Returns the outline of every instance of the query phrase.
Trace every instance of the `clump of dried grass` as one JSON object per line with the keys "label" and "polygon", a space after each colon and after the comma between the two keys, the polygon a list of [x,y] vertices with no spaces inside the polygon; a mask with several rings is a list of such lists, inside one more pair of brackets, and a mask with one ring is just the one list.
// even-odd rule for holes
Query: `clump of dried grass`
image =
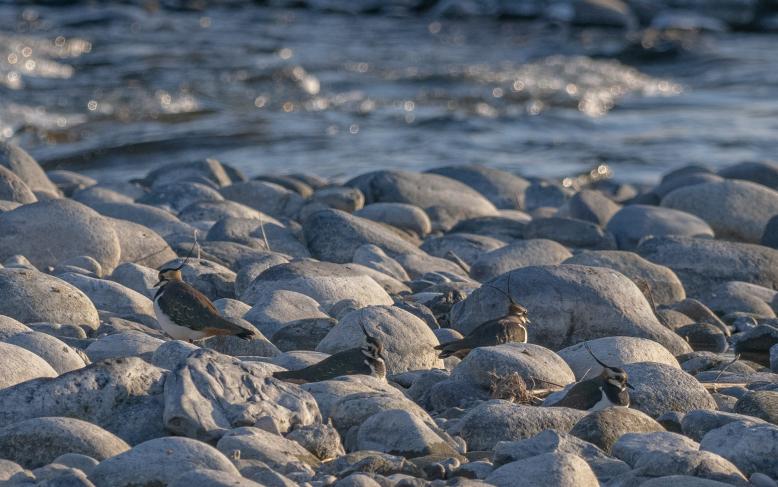
{"label": "clump of dried grass", "polygon": [[504,375],[500,375],[493,371],[489,373],[489,383],[490,397],[493,399],[500,399],[505,400],[519,404],[533,404],[537,403],[537,399],[528,388],[524,379],[516,372],[512,372]]}

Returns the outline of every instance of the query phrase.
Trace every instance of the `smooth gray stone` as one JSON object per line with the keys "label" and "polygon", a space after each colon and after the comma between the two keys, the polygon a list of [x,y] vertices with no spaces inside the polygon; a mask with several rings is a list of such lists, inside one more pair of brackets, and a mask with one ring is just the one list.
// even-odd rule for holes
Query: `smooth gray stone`
{"label": "smooth gray stone", "polygon": [[546,487],[550,485],[574,485],[580,487],[598,487],[600,484],[591,468],[585,460],[574,454],[566,453],[545,453],[534,457],[513,462],[502,466],[493,471],[485,480],[489,484],[501,487],[509,487],[517,485],[517,482],[520,478],[520,484],[530,487]]}
{"label": "smooth gray stone", "polygon": [[252,307],[243,317],[267,337],[272,337],[290,322],[305,319],[325,319],[330,317],[323,312],[318,302],[314,299],[302,293],[281,289],[258,295]]}
{"label": "smooth gray stone", "polygon": [[676,367],[657,363],[644,362],[623,365],[635,390],[630,390],[631,407],[641,411],[655,418],[670,411],[688,412],[697,409],[716,409],[715,401],[703,386],[692,376]]}
{"label": "smooth gray stone", "polygon": [[263,484],[258,483],[244,477],[231,473],[217,470],[207,469],[198,469],[200,468],[185,473],[169,484],[169,487],[190,487],[194,486],[201,487],[263,487]]}
{"label": "smooth gray stone", "polygon": [[56,195],[59,193],[55,185],[49,179],[36,160],[31,157],[27,152],[15,143],[7,141],[0,141],[0,166],[3,166],[11,171],[17,176],[33,191],[39,191]]}
{"label": "smooth gray stone", "polygon": [[238,471],[226,456],[208,444],[188,438],[174,437],[153,439],[138,445],[128,451],[101,462],[94,470],[90,478],[96,487],[150,487],[169,484],[186,472],[201,468],[225,472],[239,477]]}
{"label": "smooth gray stone", "polygon": [[645,362],[651,362],[665,364],[672,367],[681,368],[677,360],[668,350],[658,343],[644,338],[621,336],[599,338],[576,344],[558,351],[558,354],[574,372],[576,380],[583,380],[585,375],[587,379],[599,376],[603,369],[594,359],[586,346],[600,360],[613,367],[621,367],[627,364]]}
{"label": "smooth gray stone", "polygon": [[218,191],[206,185],[194,182],[178,182],[155,187],[148,193],[136,201],[139,203],[164,207],[174,212],[180,211],[189,205],[193,203],[204,201],[221,201],[224,199]]}
{"label": "smooth gray stone", "polygon": [[66,197],[70,197],[75,191],[97,184],[97,180],[73,171],[63,170],[54,170],[52,171],[47,171],[46,174],[50,180]]}
{"label": "smooth gray stone", "polygon": [[529,239],[550,239],[568,247],[595,250],[616,250],[616,242],[614,236],[596,224],[588,221],[571,218],[555,217],[535,218],[524,227],[524,238]]}
{"label": "smooth gray stone", "polygon": [[253,427],[240,427],[225,433],[217,443],[218,450],[227,455],[236,450],[240,451],[240,460],[259,460],[280,473],[286,475],[299,473],[309,477],[313,475],[313,469],[319,465],[319,461],[313,454],[306,450],[298,443],[262,429]]}
{"label": "smooth gray stone", "polygon": [[558,216],[570,216],[568,217],[589,221],[604,227],[610,219],[622,206],[605,196],[601,191],[587,189],[583,189],[575,194],[570,200],[565,207],[560,209],[561,214]]}
{"label": "smooth gray stone", "polygon": [[624,407],[610,407],[589,413],[578,421],[570,430],[570,434],[597,446],[610,455],[614,445],[624,434],[640,432],[647,433],[664,431],[663,427],[653,419],[640,411]]}
{"label": "smooth gray stone", "polygon": [[0,342],[0,365],[4,372],[0,378],[0,393],[15,385],[39,378],[57,377],[57,372],[49,363],[34,353],[20,346]]}
{"label": "smooth gray stone", "polygon": [[352,213],[364,207],[365,199],[361,191],[357,188],[340,186],[327,186],[327,187],[316,189],[310,199],[315,202],[320,203],[328,207]]}
{"label": "smooth gray stone", "polygon": [[183,181],[195,177],[202,177],[216,184],[217,188],[231,184],[231,180],[222,164],[217,159],[205,159],[207,160],[193,162],[171,163],[150,171],[143,180],[143,184],[150,187],[164,186],[168,184]]}
{"label": "smooth gray stone", "polygon": [[16,202],[22,204],[28,204],[36,202],[37,198],[30,188],[25,184],[23,180],[10,170],[0,164],[0,200]]}
{"label": "smooth gray stone", "polygon": [[543,239],[518,240],[508,245],[480,255],[471,265],[470,274],[473,278],[483,282],[494,279],[507,272],[524,267],[559,264],[573,256],[570,251],[562,245],[551,240]]}
{"label": "smooth gray stone", "polygon": [[742,162],[723,168],[718,171],[719,176],[730,179],[751,181],[773,189],[778,189],[778,163],[771,161],[764,160],[755,162]]}
{"label": "smooth gray stone", "polygon": [[303,206],[304,200],[300,195],[274,183],[252,180],[253,181],[240,182],[221,188],[220,192],[226,199],[240,203],[249,207],[277,218],[282,217],[295,218]]}
{"label": "smooth gray stone", "polygon": [[429,218],[424,210],[414,205],[402,203],[371,203],[353,213],[355,216],[390,225],[418,236],[422,237],[430,233],[432,229],[432,225]]}
{"label": "smooth gray stone", "polygon": [[636,248],[642,239],[650,236],[655,237],[713,237],[714,233],[710,226],[703,220],[691,214],[670,208],[641,205],[630,205],[624,207],[611,217],[606,227],[616,238],[619,249],[626,250],[632,250]]}
{"label": "smooth gray stone", "polygon": [[61,374],[84,367],[86,364],[84,359],[80,353],[55,337],[47,334],[35,331],[16,333],[9,337],[3,339],[4,342],[21,347],[35,354],[43,359],[59,374]]}
{"label": "smooth gray stone", "polygon": [[379,451],[387,453],[400,455],[409,458],[432,455],[456,456],[458,453],[453,446],[421,419],[405,410],[395,409],[380,412],[371,416],[363,423],[359,427],[357,435],[357,449],[362,450]]}
{"label": "smooth gray stone", "polygon": [[176,254],[162,237],[152,229],[134,222],[106,217],[111,222],[118,237],[121,249],[120,263],[134,263],[153,268],[157,268],[169,260],[176,258]]}
{"label": "smooth gray stone", "polygon": [[80,453],[101,461],[127,451],[130,447],[120,438],[96,425],[78,419],[63,417],[46,417],[29,419],[0,428],[0,456],[13,461],[29,469],[37,468],[54,462],[57,457],[66,453]]}
{"label": "smooth gray stone", "polygon": [[778,478],[778,462],[774,462],[778,455],[778,427],[768,424],[762,424],[749,426],[741,422],[732,422],[726,425],[708,432],[702,439],[700,443],[700,448],[717,454],[734,463],[746,476],[755,473],[762,473],[774,478]]}
{"label": "smooth gray stone", "polygon": [[464,165],[460,166],[445,166],[432,169],[427,172],[457,180],[476,190],[489,200],[496,208],[505,209],[522,209],[524,205],[524,193],[531,183],[525,179],[509,172],[478,165]]}

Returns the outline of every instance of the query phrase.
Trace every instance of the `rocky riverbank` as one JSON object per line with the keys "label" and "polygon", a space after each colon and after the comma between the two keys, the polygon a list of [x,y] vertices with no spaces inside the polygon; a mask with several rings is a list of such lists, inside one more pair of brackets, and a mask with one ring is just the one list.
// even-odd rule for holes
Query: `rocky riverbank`
{"label": "rocky riverbank", "polygon": [[[667,486],[776,485],[778,470],[778,164],[746,162],[715,173],[703,167],[684,167],[664,176],[654,187],[643,188],[599,178],[605,170],[563,181],[533,180],[479,166],[443,167],[424,173],[378,170],[339,184],[311,175],[247,177],[215,160],[163,166],[140,180],[108,184],[68,171],[45,171],[18,146],[0,146],[0,418],[0,481],[8,485],[85,486],[363,486],[482,485]],[[195,248],[182,270],[185,280],[207,296],[222,314],[256,329],[258,338],[214,337],[193,344],[169,339],[159,326],[152,299],[159,268],[180,263]],[[300,369],[363,343],[360,323],[383,343],[388,380],[358,374],[298,385],[272,378],[272,372]],[[631,406],[592,411],[549,406],[564,388],[602,371],[587,348],[608,365],[623,367],[632,386]],[[504,316],[512,300],[529,310],[528,341],[476,348],[464,358],[439,358],[433,346],[467,335],[481,324]]]}

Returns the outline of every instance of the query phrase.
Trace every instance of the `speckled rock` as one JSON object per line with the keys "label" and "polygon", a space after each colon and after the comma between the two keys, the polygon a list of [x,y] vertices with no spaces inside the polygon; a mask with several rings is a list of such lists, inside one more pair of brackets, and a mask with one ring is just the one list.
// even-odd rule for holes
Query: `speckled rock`
{"label": "speckled rock", "polygon": [[732,462],[745,474],[762,473],[774,478],[778,477],[778,463],[774,461],[778,456],[778,427],[766,424],[749,426],[740,422],[733,422],[709,432],[701,439],[700,448],[718,454]]}
{"label": "speckled rock", "polygon": [[36,271],[25,269],[7,269],[0,269],[0,294],[3,298],[0,302],[0,313],[23,322],[50,322],[66,324],[84,325],[95,330],[99,325],[99,319],[97,311],[87,296],[77,288],[62,280]]}
{"label": "speckled rock", "polygon": [[740,422],[747,426],[752,426],[758,424],[766,424],[765,420],[745,415],[720,411],[699,409],[687,412],[684,416],[681,422],[683,433],[690,438],[696,441],[701,441],[704,436],[709,432],[733,422]]}
{"label": "speckled rock", "polygon": [[623,368],[627,373],[635,390],[630,391],[631,407],[641,411],[655,418],[669,411],[676,411],[685,412],[697,409],[716,409],[716,403],[704,387],[692,376],[676,367],[658,363],[644,362],[623,365]]}
{"label": "speckled rock", "polygon": [[585,460],[574,454],[566,453],[545,453],[540,455],[507,464],[495,470],[484,480],[489,484],[501,487],[509,487],[517,485],[517,480],[521,479],[519,484],[531,487],[546,487],[550,485],[563,486],[596,487],[600,485],[594,473]]}
{"label": "speckled rock", "polygon": [[300,473],[304,475],[311,476],[315,467],[319,465],[319,460],[311,453],[306,450],[298,443],[262,429],[253,427],[241,427],[228,432],[218,441],[217,449],[226,455],[231,456],[233,452],[238,451],[240,460],[259,460],[280,473],[285,474]]}
{"label": "speckled rock", "polygon": [[371,416],[363,423],[359,427],[357,435],[357,450],[364,450],[379,451],[409,458],[431,455],[457,456],[457,450],[420,418],[406,411],[398,409],[393,409],[380,412]]}
{"label": "speckled rock", "polygon": [[208,469],[196,468],[198,469],[191,470],[176,478],[172,483],[168,484],[169,487],[190,487],[194,486],[203,487],[263,487],[263,485],[247,478],[231,473],[223,471]]}
{"label": "speckled rock", "polygon": [[305,425],[320,421],[321,417],[313,397],[296,386],[275,379],[270,376],[275,367],[257,362],[245,362],[208,350],[199,350],[190,354],[183,365],[174,372],[165,383],[165,404],[164,419],[166,427],[174,433],[209,441],[217,440],[232,428],[247,424],[261,426],[269,431],[286,432],[298,424]]}
{"label": "speckled rock", "polygon": [[[119,263],[121,249],[117,234],[109,222],[93,210],[75,201],[64,199],[57,199],[25,205],[8,212],[0,213],[0,260],[11,256],[23,249],[26,257],[38,268],[52,266],[69,257],[88,255],[96,259],[108,273]],[[55,240],[51,239],[52,234],[59,237]]]}
{"label": "speckled rock", "polygon": [[97,425],[118,436],[131,445],[153,438],[167,435],[162,423],[163,402],[162,393],[166,372],[145,362],[137,357],[105,361],[87,366],[52,379],[40,379],[28,381],[0,391],[0,426],[5,426],[27,419],[39,417],[64,416],[80,419]]}
{"label": "speckled rock", "polygon": [[0,342],[0,363],[4,372],[0,377],[0,390],[34,379],[42,377],[57,377],[57,372],[42,358],[20,346]]}
{"label": "speckled rock", "polygon": [[0,429],[0,456],[13,461],[27,468],[34,469],[51,463],[59,456],[66,453],[80,453],[99,460],[104,460],[119,454],[129,449],[127,443],[111,433],[91,423],[77,419],[62,417],[48,417],[46,418],[34,418],[9,425]]}
{"label": "speckled rock", "polygon": [[372,306],[347,313],[318,345],[315,350],[330,354],[360,346],[364,341],[364,335],[360,327],[362,324],[372,336],[380,339],[383,344],[388,375],[416,369],[428,369],[434,367],[443,367],[433,348],[438,342],[431,330],[422,320],[408,312],[393,306]]}
{"label": "speckled rock", "polygon": [[81,354],[62,341],[50,335],[36,331],[29,331],[15,334],[3,339],[4,342],[21,347],[35,354],[46,361],[55,370],[57,374],[61,374],[84,367],[86,364],[84,359]]}
{"label": "speckled rock", "polygon": [[[675,354],[689,352],[689,347],[677,335],[659,323],[645,297],[633,282],[618,272],[603,268],[572,265],[526,267],[504,274],[489,283],[507,293],[510,278],[512,297],[528,309],[532,324],[528,326],[529,342],[557,350],[581,341],[608,336],[634,336],[653,339]],[[451,311],[451,320],[457,330],[466,334],[483,322],[503,316],[509,306],[509,300],[504,294],[489,286],[483,286],[476,290],[465,300],[454,305]],[[548,300],[549,295],[555,296],[555,300]]]}
{"label": "speckled rock", "polygon": [[99,338],[87,347],[85,351],[93,362],[97,362],[104,359],[113,358],[131,357],[136,356],[149,361],[154,353],[164,341],[137,331],[126,331],[126,332],[114,334]]}

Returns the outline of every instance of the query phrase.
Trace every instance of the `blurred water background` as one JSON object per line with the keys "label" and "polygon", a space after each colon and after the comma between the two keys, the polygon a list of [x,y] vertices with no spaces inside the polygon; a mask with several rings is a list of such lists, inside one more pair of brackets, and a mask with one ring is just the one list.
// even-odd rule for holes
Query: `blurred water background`
{"label": "blurred water background", "polygon": [[0,138],[18,141],[47,168],[74,169],[107,181],[137,176],[160,164],[213,156],[252,175],[305,171],[330,176],[348,176],[378,168],[425,169],[443,164],[479,163],[531,176],[564,176],[607,162],[620,180],[648,181],[676,166],[697,162],[715,167],[745,160],[776,159],[778,142],[778,4],[773,0],[755,0],[513,1],[397,0],[393,2],[336,0],[252,2],[0,2]]}

